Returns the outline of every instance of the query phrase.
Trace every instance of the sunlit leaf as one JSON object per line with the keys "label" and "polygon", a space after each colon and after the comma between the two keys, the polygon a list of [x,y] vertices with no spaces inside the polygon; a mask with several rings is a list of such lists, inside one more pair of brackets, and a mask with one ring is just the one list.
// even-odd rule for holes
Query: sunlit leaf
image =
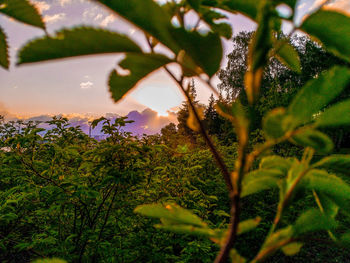
{"label": "sunlit leaf", "polygon": [[258,226],[261,221],[261,218],[259,217],[257,217],[253,219],[244,220],[246,221],[241,221],[238,226],[238,229],[237,234],[240,235],[244,233],[248,232],[254,229]]}
{"label": "sunlit leaf", "polygon": [[119,63],[119,66],[124,70],[129,71],[125,74],[122,74],[115,70],[110,73],[109,80],[109,87],[112,97],[115,101],[119,100],[129,91],[141,80],[149,74],[155,70],[167,64],[172,62],[170,59],[162,55],[156,54],[135,54],[131,53],[127,54],[126,58]]}
{"label": "sunlit leaf", "polygon": [[241,195],[242,197],[257,193],[261,191],[266,190],[273,188],[277,188],[278,186],[277,181],[278,183],[279,178],[276,174],[276,170],[268,171],[270,170],[264,170],[260,170],[254,171],[244,176],[242,183],[242,190]]}
{"label": "sunlit leaf", "polygon": [[315,196],[317,204],[318,204],[320,209],[322,213],[326,214],[328,217],[335,218],[338,212],[339,208],[339,206],[334,203],[327,195],[320,193],[316,193],[315,191]]}
{"label": "sunlit leaf", "polygon": [[313,115],[317,113],[322,109],[342,92],[345,87],[349,84],[350,80],[350,71],[348,68],[336,66],[326,72],[321,74],[318,78],[310,81],[306,84],[296,96],[291,103],[288,108],[287,113],[292,115],[296,120],[297,123],[302,124],[311,121],[313,117]]}
{"label": "sunlit leaf", "polygon": [[[298,73],[301,73],[301,66],[298,52],[295,49],[291,44],[284,40],[281,40],[284,42],[278,50],[276,56],[284,65],[288,67],[292,70]],[[279,43],[275,44],[278,45],[278,44]]]}
{"label": "sunlit leaf", "polygon": [[350,28],[350,17],[344,14],[339,13],[334,11],[320,10],[312,14],[305,20],[301,26],[301,29],[313,36],[319,39],[324,45],[326,49],[330,51],[336,55],[350,62],[350,34],[349,36]]}
{"label": "sunlit leaf", "polygon": [[79,27],[74,29],[65,29],[56,33],[54,37],[45,36],[45,37],[34,40],[25,45],[19,52],[19,59],[18,64],[28,63],[48,60],[66,58],[78,56],[108,53],[129,52],[141,52],[141,49],[131,40],[125,36],[110,31],[86,27]]}
{"label": "sunlit leaf", "polygon": [[280,170],[282,174],[287,174],[288,171],[291,167],[294,161],[293,160],[293,159],[284,158],[280,156],[274,155],[270,156],[268,156],[263,158],[260,162],[259,168],[261,169],[274,170]]}
{"label": "sunlit leaf", "polygon": [[146,216],[156,218],[163,218],[169,220],[175,224],[181,224],[197,226],[201,227],[205,227],[208,225],[202,221],[199,217],[188,210],[180,207],[174,204],[169,204],[164,206],[160,204],[150,204],[146,205],[141,205],[135,208],[134,212]]}
{"label": "sunlit leaf", "polygon": [[67,263],[67,261],[61,259],[55,258],[46,258],[42,259],[38,259],[32,262],[33,263]]}
{"label": "sunlit leaf", "polygon": [[0,4],[3,8],[0,8],[0,13],[2,13],[18,21],[37,27],[44,29],[45,29],[45,25],[38,11],[30,1],[26,0],[0,0]]}
{"label": "sunlit leaf", "polygon": [[332,106],[328,108],[317,117],[316,124],[319,127],[332,127],[345,126],[349,126],[350,124],[350,99],[343,101]]}
{"label": "sunlit leaf", "polygon": [[230,252],[230,257],[232,261],[232,263],[245,263],[248,261],[245,258],[240,255],[236,249],[231,249]]}
{"label": "sunlit leaf", "polygon": [[297,242],[292,242],[285,246],[283,246],[281,250],[282,250],[284,254],[288,256],[292,256],[298,253],[299,253],[300,250],[303,245],[303,243]]}
{"label": "sunlit leaf", "polygon": [[325,134],[319,131],[312,129],[307,129],[303,131],[298,133],[289,140],[295,144],[300,145],[306,147],[311,147],[317,151],[317,152],[324,153],[328,153],[332,151],[334,146],[334,145],[331,139]]}
{"label": "sunlit leaf", "polygon": [[0,28],[0,65],[4,68],[8,69],[9,67],[9,60],[8,47],[6,34],[3,31],[1,27]]}

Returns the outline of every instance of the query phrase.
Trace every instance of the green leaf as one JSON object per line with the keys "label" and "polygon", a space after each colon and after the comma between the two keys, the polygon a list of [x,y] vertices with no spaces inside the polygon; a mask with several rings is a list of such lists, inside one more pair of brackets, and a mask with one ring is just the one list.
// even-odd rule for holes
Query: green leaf
{"label": "green leaf", "polygon": [[173,37],[170,33],[170,29],[172,28],[171,22],[171,18],[165,10],[152,0],[120,0],[116,1],[106,0],[97,0],[117,13],[146,32],[150,35],[154,37],[172,50],[177,54],[180,50],[179,46],[178,46]]}
{"label": "green leaf", "polygon": [[193,225],[174,225],[165,224],[167,225],[160,224],[156,224],[155,227],[159,229],[161,229],[172,232],[181,234],[185,234],[199,236],[203,236],[210,237],[215,236],[215,231],[209,228],[198,227],[194,227]]}
{"label": "green leaf", "polygon": [[38,259],[32,262],[33,263],[67,263],[67,261],[61,259],[55,258],[50,259],[46,258],[44,259]]}
{"label": "green leaf", "polygon": [[259,6],[256,1],[257,0],[234,0],[236,1],[229,0],[225,0],[220,3],[223,3],[217,7],[222,8],[227,11],[233,12],[237,11],[253,19],[254,20],[256,20],[258,12],[258,6]]}
{"label": "green leaf", "polygon": [[0,26],[0,64],[3,68],[8,69],[9,67],[9,57],[8,50],[7,37],[5,33],[4,32]]}
{"label": "green leaf", "polygon": [[313,232],[323,230],[328,230],[336,228],[337,224],[334,220],[328,217],[322,213],[317,209],[310,209],[302,214],[296,221],[293,227],[294,236],[297,237],[304,234],[311,232]]}
{"label": "green leaf", "polygon": [[350,169],[350,155],[332,155],[327,157],[326,157],[317,162],[318,163],[313,164],[313,167],[318,168],[316,167],[324,168],[344,173],[348,173]]}
{"label": "green leaf", "polygon": [[135,208],[134,212],[146,216],[154,218],[163,218],[170,221],[174,224],[181,224],[197,226],[201,227],[205,227],[208,225],[197,216],[190,211],[186,209],[182,208],[175,204],[169,204],[164,206],[160,204],[149,204],[147,205],[141,205]]}
{"label": "green leaf", "polygon": [[346,246],[349,247],[350,247],[350,232],[346,232],[348,233],[343,234],[340,239],[341,243]]}
{"label": "green leaf", "polygon": [[203,0],[187,0],[187,1],[189,4],[193,9],[198,10],[201,4],[201,1]]}
{"label": "green leaf", "polygon": [[226,38],[227,39],[231,39],[232,35],[232,28],[230,24],[226,23],[214,23],[212,24],[211,25],[211,29],[215,32],[219,34],[221,36]]}
{"label": "green leaf", "polygon": [[258,226],[261,221],[261,218],[259,217],[257,217],[253,219],[244,220],[246,221],[241,221],[238,226],[238,229],[237,234],[240,235],[244,233],[248,232],[254,229]]}
{"label": "green leaf", "polygon": [[350,28],[350,17],[346,15],[333,11],[320,10],[312,14],[305,20],[301,26],[301,29],[313,36],[319,39],[324,45],[326,49],[330,51],[336,55],[350,62],[350,34],[349,36]]}
{"label": "green leaf", "polygon": [[300,186],[304,188],[317,191],[317,193],[321,193],[326,195],[334,202],[340,207],[346,207],[349,199],[350,199],[350,186],[346,183],[340,178],[334,175],[328,174],[326,171],[322,170],[313,169],[307,173],[301,181]]}
{"label": "green leaf", "polygon": [[260,169],[262,170],[257,170],[250,173],[244,176],[242,183],[242,189],[241,196],[243,197],[260,192],[260,191],[267,190],[273,188],[277,188],[278,186],[279,177],[277,176],[276,175],[276,170],[264,170]]}
{"label": "green leaf", "polygon": [[343,101],[332,106],[328,108],[322,113],[318,116],[315,124],[319,127],[332,127],[345,126],[349,126],[350,124],[350,99]]}
{"label": "green leaf", "polygon": [[72,29],[65,29],[56,33],[54,37],[46,36],[30,42],[21,49],[19,53],[19,59],[18,64],[29,63],[41,61],[65,58],[86,55],[109,53],[130,52],[141,52],[141,49],[131,40],[125,36],[110,31],[87,27],[80,27]]}
{"label": "green leaf", "polygon": [[322,74],[316,79],[309,81],[296,96],[288,108],[287,113],[292,115],[296,120],[295,120],[297,124],[302,124],[311,121],[313,118],[314,114],[316,114],[341,93],[345,87],[349,84],[350,80],[350,70],[347,68],[337,66]]}
{"label": "green leaf", "polygon": [[223,52],[221,40],[218,34],[210,32],[205,35],[203,35],[196,31],[189,32],[183,28],[172,28],[172,34],[181,48],[185,51],[186,55],[190,57],[202,70],[210,76],[214,75],[218,70],[219,70]]}
{"label": "green leaf", "polygon": [[295,144],[300,145],[306,147],[311,147],[317,151],[317,152],[324,153],[328,153],[332,151],[334,146],[334,145],[331,139],[325,134],[319,131],[312,129],[307,129],[300,132],[298,133],[289,140]]}
{"label": "green leaf", "polygon": [[285,255],[290,256],[292,256],[298,253],[299,253],[300,250],[303,245],[303,243],[297,242],[292,242],[287,245],[282,247],[281,249]]}
{"label": "green leaf", "polygon": [[270,169],[277,170],[281,171],[282,174],[287,174],[292,165],[294,161],[293,159],[289,159],[281,157],[282,156],[273,155],[272,156],[268,156],[263,158],[260,162],[259,167],[261,169]]}
{"label": "green leaf", "polygon": [[127,75],[120,74],[115,70],[112,71],[109,76],[109,87],[112,97],[115,101],[119,100],[129,91],[141,80],[149,74],[155,70],[167,64],[172,62],[170,59],[162,55],[156,54],[133,54],[129,53],[131,54],[127,54],[126,58],[119,63],[119,66],[125,70],[129,71]]}
{"label": "green leaf", "polygon": [[314,195],[321,211],[322,212],[328,216],[328,217],[335,218],[338,212],[339,208],[339,206],[334,203],[327,195],[320,193],[318,193],[314,192]]}
{"label": "green leaf", "polygon": [[284,136],[287,132],[292,130],[295,126],[293,117],[286,114],[286,112],[284,108],[276,108],[271,111],[264,117],[263,122],[263,128],[264,134],[267,138],[268,139],[276,139]]}
{"label": "green leaf", "polygon": [[18,21],[37,27],[44,29],[45,29],[45,25],[37,9],[27,0],[0,0],[0,4],[3,8],[0,8],[0,13],[2,13]]}
{"label": "green leaf", "polygon": [[278,49],[276,56],[278,60],[280,60],[284,65],[288,67],[292,70],[298,73],[301,73],[301,67],[299,55],[297,51],[295,49],[291,44],[284,40],[283,39],[283,43],[280,49]]}
{"label": "green leaf", "polygon": [[245,263],[248,261],[245,258],[240,255],[236,249],[231,249],[230,252],[230,257],[232,261],[232,263]]}

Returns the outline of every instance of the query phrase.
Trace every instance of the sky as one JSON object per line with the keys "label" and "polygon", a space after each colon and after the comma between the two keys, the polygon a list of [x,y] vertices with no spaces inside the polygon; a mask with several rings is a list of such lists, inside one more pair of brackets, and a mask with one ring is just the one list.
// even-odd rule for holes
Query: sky
{"label": "sky", "polygon": [[[167,116],[169,111],[175,112],[184,99],[176,85],[163,70],[159,70],[145,79],[130,93],[120,102],[114,103],[108,91],[107,80],[109,72],[116,66],[122,55],[102,55],[77,58],[19,66],[15,66],[16,54],[20,47],[33,38],[44,36],[42,30],[16,22],[4,16],[0,16],[0,25],[5,31],[9,38],[11,61],[11,66],[9,71],[0,68],[0,112],[6,112],[13,115],[25,117],[52,114],[62,114],[103,115],[107,113],[115,113],[121,115],[125,115],[134,110],[141,112],[148,108],[162,116]],[[82,25],[86,25],[105,28],[125,34],[142,46],[145,45],[143,35],[133,26],[101,6],[86,0],[29,0],[38,7],[45,21],[50,34],[61,28]],[[233,33],[254,30],[256,26],[254,22],[240,15],[229,15],[229,21],[233,26]],[[322,0],[301,0],[298,4],[298,11],[297,20],[300,21],[304,14],[322,2]],[[206,103],[211,93],[203,84],[195,80],[199,100]],[[350,0],[333,1],[329,6],[338,8],[350,11]],[[231,51],[231,42],[223,40],[225,55]],[[218,79],[214,78],[213,83],[215,87],[219,83]],[[292,26],[285,24],[284,28],[287,32]],[[281,8],[281,12],[288,12],[287,8]],[[222,68],[226,63],[225,58],[222,62]]]}

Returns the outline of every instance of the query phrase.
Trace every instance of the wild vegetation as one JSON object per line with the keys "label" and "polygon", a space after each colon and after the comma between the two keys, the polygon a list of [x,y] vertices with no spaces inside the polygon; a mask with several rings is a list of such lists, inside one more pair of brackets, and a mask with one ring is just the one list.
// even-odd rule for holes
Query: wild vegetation
{"label": "wild vegetation", "polygon": [[[126,75],[113,69],[109,76],[109,89],[114,100],[118,101],[151,72],[163,68],[176,83],[187,99],[178,114],[178,125],[171,124],[163,128],[161,134],[137,138],[123,131],[126,119],[97,119],[92,125],[103,122],[103,131],[109,138],[99,142],[90,138],[77,127],[69,127],[67,118],[53,118],[49,123],[53,128],[46,132],[33,122],[6,122],[2,119],[0,125],[0,211],[0,260],[6,262],[27,262],[40,258],[37,262],[61,262],[56,257],[69,262],[256,262],[346,262],[350,255],[346,248],[350,245],[349,212],[350,186],[347,182],[350,165],[350,155],[344,153],[348,147],[350,116],[349,88],[350,84],[350,17],[344,14],[319,8],[299,25],[294,23],[290,34],[284,35],[281,29],[282,22],[293,23],[296,5],[294,0],[279,1],[203,0],[171,1],[161,4],[151,0],[98,0],[101,4],[128,20],[144,32],[149,47],[142,47],[125,36],[111,31],[85,27],[66,29],[29,42],[18,53],[18,64],[104,53],[124,53],[125,57],[118,65],[130,73]],[[219,70],[223,52],[220,37],[231,38],[231,25],[221,22],[227,12],[244,14],[258,23],[257,30],[251,33],[243,32],[233,38],[234,47],[226,69]],[[0,0],[0,12],[22,22],[46,29],[35,9],[25,0]],[[214,94],[206,107],[197,102],[194,79],[205,83]],[[0,30],[0,64],[7,69],[9,61],[5,34]],[[190,25],[184,17],[190,12],[197,14],[198,23]],[[209,81],[217,73],[221,81],[218,91]],[[292,11],[286,16],[277,11],[280,4]],[[210,30],[204,33],[199,30],[200,23],[205,23]],[[174,63],[181,67],[181,75],[168,65]],[[168,48],[169,54],[160,53],[160,45]],[[309,36],[292,35],[298,30]]]}

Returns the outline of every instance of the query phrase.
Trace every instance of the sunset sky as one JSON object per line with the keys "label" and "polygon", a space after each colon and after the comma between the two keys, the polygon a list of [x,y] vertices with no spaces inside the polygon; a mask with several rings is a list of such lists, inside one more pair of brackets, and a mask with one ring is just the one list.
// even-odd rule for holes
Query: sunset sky
{"label": "sunset sky", "polygon": [[[107,87],[107,80],[108,74],[115,66],[122,56],[112,55],[93,56],[19,66],[15,66],[16,53],[28,40],[44,35],[41,30],[12,21],[4,16],[0,16],[0,25],[7,33],[11,50],[11,66],[9,71],[0,68],[1,89],[0,104],[0,113],[6,111],[12,114],[22,116],[30,116],[46,114],[74,113],[83,114],[100,114],[111,113],[126,114],[134,109],[140,111],[148,107],[162,115],[166,115],[168,110],[174,111],[183,101],[181,93],[177,90],[176,86],[163,71],[159,71],[146,79],[120,103],[115,104],[110,97]],[[106,28],[123,33],[142,45],[144,41],[143,37],[137,29],[95,3],[82,0],[32,0],[41,11],[50,34],[63,27],[69,27],[79,25],[89,25]],[[251,20],[239,15],[231,15],[230,20],[233,26],[234,34],[244,30],[253,30],[256,26]],[[309,9],[323,1],[303,0],[299,2],[298,16],[299,20]],[[211,93],[196,80],[200,100],[206,102]],[[330,5],[349,11],[350,7],[350,0],[338,0]],[[231,45],[229,41],[224,41],[225,53],[230,53]],[[285,24],[286,32],[291,27]],[[219,81],[213,80],[215,85]],[[226,62],[222,61],[223,68]]]}

